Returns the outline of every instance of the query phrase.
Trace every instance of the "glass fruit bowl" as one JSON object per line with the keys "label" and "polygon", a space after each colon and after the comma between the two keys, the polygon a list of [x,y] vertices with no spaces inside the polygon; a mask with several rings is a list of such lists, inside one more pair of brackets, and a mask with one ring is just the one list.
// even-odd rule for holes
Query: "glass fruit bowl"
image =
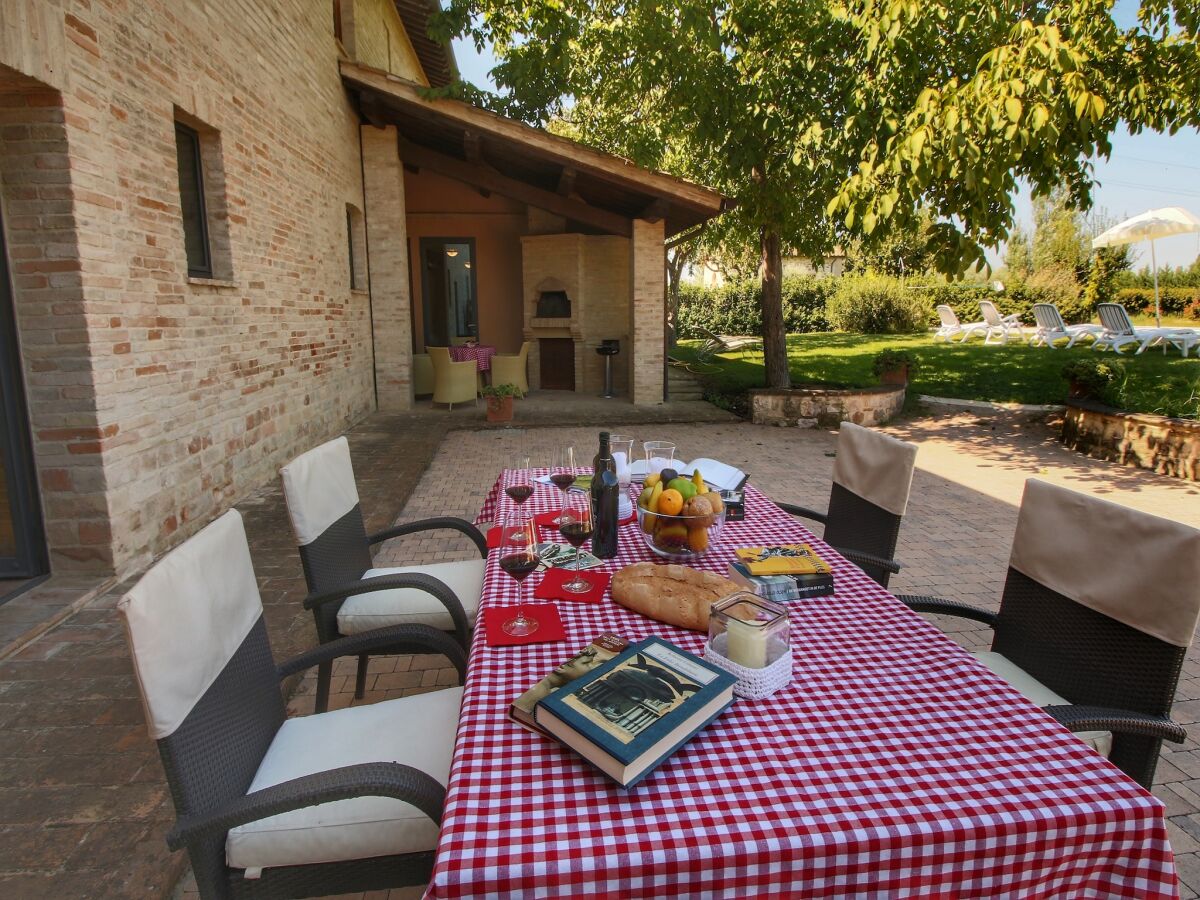
{"label": "glass fruit bowl", "polygon": [[704,555],[718,538],[725,519],[725,509],[698,515],[668,515],[650,512],[635,502],[638,528],[648,547],[658,556],[676,560],[684,560]]}

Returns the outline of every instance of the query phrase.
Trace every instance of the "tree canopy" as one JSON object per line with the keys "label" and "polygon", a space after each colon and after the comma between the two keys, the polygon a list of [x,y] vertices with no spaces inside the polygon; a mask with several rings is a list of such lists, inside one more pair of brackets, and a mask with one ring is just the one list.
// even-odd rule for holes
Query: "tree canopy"
{"label": "tree canopy", "polygon": [[1020,178],[1041,194],[1062,183],[1075,207],[1089,207],[1093,158],[1109,154],[1111,133],[1124,121],[1132,131],[1200,126],[1199,4],[1192,0],[1142,0],[1136,26],[1121,29],[1111,16],[1112,0],[941,0],[721,0],[452,0],[434,28],[492,46],[499,62],[491,74],[504,94],[474,98],[532,123],[563,116],[585,140],[641,163],[702,181],[736,198],[739,204],[717,227],[763,247],[767,384],[785,387],[788,379],[778,296],[780,242],[816,260],[839,244],[884,242],[894,230],[917,230],[925,214],[933,220],[925,234],[937,269],[955,275],[983,261],[982,247],[1001,243],[1015,222],[1012,195]]}

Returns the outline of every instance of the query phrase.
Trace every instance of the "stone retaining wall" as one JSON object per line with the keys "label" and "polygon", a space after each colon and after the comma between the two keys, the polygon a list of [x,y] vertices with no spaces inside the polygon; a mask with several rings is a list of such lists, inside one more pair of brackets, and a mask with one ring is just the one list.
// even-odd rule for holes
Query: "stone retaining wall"
{"label": "stone retaining wall", "polygon": [[1070,400],[1067,406],[1063,424],[1062,440],[1065,445],[1089,456],[1152,470],[1161,474],[1190,481],[1200,481],[1200,421],[1171,418],[1155,415],[1123,412],[1090,401]]}
{"label": "stone retaining wall", "polygon": [[866,426],[883,424],[899,412],[904,405],[906,390],[904,385],[883,385],[878,387],[847,389],[837,389],[818,387],[798,387],[787,390],[755,389],[750,391],[751,416],[753,423],[805,427],[835,427],[843,420]]}

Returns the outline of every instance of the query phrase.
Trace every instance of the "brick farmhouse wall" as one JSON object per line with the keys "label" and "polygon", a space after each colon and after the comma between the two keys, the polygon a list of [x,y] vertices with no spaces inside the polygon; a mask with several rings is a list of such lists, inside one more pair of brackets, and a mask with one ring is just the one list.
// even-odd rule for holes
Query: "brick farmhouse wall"
{"label": "brick farmhouse wall", "polygon": [[[11,0],[35,27],[9,30],[0,43],[0,177],[35,446],[53,567],[127,571],[150,560],[277,473],[287,458],[337,433],[374,407],[369,295],[350,288],[346,227],[346,204],[364,210],[358,120],[340,81],[330,5],[324,0],[148,0],[134,4]],[[178,114],[216,136],[223,175],[205,173],[225,195],[213,208],[217,234],[227,234],[227,271],[209,283],[187,278],[173,124]]]}

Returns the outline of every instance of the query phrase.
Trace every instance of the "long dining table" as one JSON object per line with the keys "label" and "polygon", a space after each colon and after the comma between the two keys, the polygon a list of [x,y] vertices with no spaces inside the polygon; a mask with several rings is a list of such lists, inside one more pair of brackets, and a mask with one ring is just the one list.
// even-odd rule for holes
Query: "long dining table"
{"label": "long dining table", "polygon": [[[795,679],[767,700],[738,700],[634,789],[621,789],[571,751],[510,721],[506,711],[515,697],[605,631],[633,640],[656,634],[699,656],[707,636],[651,620],[605,597],[600,603],[558,602],[567,640],[515,646],[488,647],[482,623],[475,629],[429,898],[606,897],[1176,897],[1179,890],[1161,802],[1031,703],[760,493],[747,485],[745,521],[727,522],[709,550],[690,565],[724,575],[736,547],[807,541],[833,566],[836,593],[789,604]],[[483,587],[482,610],[531,600],[537,574],[521,585],[501,571],[492,552]],[[620,528],[618,556],[604,563],[608,571],[655,558],[633,522]],[[477,521],[500,521],[514,506],[503,490],[514,473],[505,470],[487,496]],[[562,494],[540,484],[526,506],[533,513],[558,508]]]}

